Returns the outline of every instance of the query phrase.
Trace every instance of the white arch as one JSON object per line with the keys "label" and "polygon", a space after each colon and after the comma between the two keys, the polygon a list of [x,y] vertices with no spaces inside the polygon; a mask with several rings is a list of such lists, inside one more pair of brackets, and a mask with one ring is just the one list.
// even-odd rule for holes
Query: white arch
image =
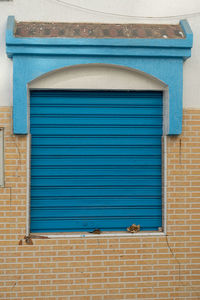
{"label": "white arch", "polygon": [[166,90],[167,88],[166,84],[165,84],[156,78],[138,70],[116,65],[102,64],[86,64],[82,65],[78,65],[62,68],[45,74],[35,79],[29,83],[29,88],[32,89],[93,89],[116,90]]}

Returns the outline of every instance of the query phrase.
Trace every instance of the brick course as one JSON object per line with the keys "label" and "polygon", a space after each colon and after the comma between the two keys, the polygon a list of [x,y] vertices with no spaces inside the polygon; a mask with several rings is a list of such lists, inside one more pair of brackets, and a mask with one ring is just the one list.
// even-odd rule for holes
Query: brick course
{"label": "brick course", "polygon": [[[12,123],[11,114],[11,109],[7,107],[0,107],[0,126],[4,127],[5,143],[5,186],[0,188],[0,299],[60,299],[79,300],[130,299],[200,299],[200,228],[199,224],[200,208],[199,200],[200,194],[200,186],[199,182],[200,174],[200,110],[184,110],[183,127],[183,132],[181,136],[167,138],[168,167],[167,172],[167,236],[142,236],[138,235],[109,237],[97,236],[89,238],[69,238],[33,239],[33,245],[26,245],[24,239],[26,227],[26,156],[27,136],[13,136],[11,128]],[[18,244],[22,238],[23,245]]]}

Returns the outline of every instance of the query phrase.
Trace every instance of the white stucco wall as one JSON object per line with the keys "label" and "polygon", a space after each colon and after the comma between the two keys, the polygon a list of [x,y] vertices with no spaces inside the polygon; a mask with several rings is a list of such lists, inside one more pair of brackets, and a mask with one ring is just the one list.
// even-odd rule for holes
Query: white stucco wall
{"label": "white stucco wall", "polygon": [[[7,15],[14,15],[18,21],[44,21],[77,22],[138,23],[179,23],[179,20],[186,18],[189,22],[192,28],[194,36],[194,44],[192,52],[192,57],[184,63],[184,95],[183,99],[184,107],[200,108],[200,86],[199,82],[200,74],[200,44],[199,40],[200,32],[200,1],[198,0],[132,0],[79,0],[15,0],[11,1],[0,1],[0,106],[12,105],[12,60],[7,58],[5,47],[5,38]],[[79,8],[74,6],[81,6],[86,9]]]}

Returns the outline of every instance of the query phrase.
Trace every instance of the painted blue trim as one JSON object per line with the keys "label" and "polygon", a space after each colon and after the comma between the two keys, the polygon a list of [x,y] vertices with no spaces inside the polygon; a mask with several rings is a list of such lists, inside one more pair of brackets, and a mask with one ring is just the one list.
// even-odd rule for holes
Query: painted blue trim
{"label": "painted blue trim", "polygon": [[13,125],[15,134],[27,134],[27,86],[29,82],[38,77],[54,70],[66,67],[88,64],[106,64],[122,66],[138,70],[146,73],[165,83],[169,89],[169,108],[168,135],[180,134],[182,130],[182,71],[183,61],[191,56],[192,38],[192,32],[186,20],[180,22],[186,36],[184,39],[91,39],[47,38],[17,38],[14,36],[15,26],[15,20],[13,16],[8,17],[6,41],[7,49],[7,56],[13,58],[14,71],[13,75]]}
{"label": "painted blue trim", "polygon": [[[180,24],[183,30],[188,42],[191,46],[192,49],[193,43],[193,34],[190,26],[187,20],[182,20],[181,19]],[[187,58],[187,57],[188,56],[184,57],[184,60],[188,59]]]}
{"label": "painted blue trim", "polygon": [[190,41],[187,39],[127,39],[122,39],[114,38],[116,39],[107,38],[103,38],[99,39],[95,38],[91,39],[83,38],[76,39],[78,38],[17,38],[11,35],[8,43],[15,46],[20,45],[26,46],[27,45],[34,45],[38,46],[45,45],[43,46],[51,44],[58,46],[71,46],[75,45],[84,46],[113,46],[128,47],[126,46],[147,47],[178,47],[176,48],[183,47],[190,47]]}
{"label": "painted blue trim", "polygon": [[[31,54],[64,55],[78,55],[82,54],[87,55],[104,55],[106,50],[107,55],[153,56],[157,56],[160,54],[161,56],[184,57],[190,57],[192,44],[191,34],[187,35],[189,31],[189,25],[185,19],[182,23],[183,29],[186,35],[186,39],[112,39],[111,38],[105,39],[65,38],[17,38],[14,36],[15,24],[15,20],[13,16],[9,16],[7,24],[7,37],[6,41],[7,47],[7,53],[9,57],[11,57],[16,54]],[[93,47],[92,52],[91,51],[91,46]],[[124,48],[126,48],[124,52]]]}
{"label": "painted blue trim", "polygon": [[14,32],[15,24],[15,20],[14,16],[8,16],[7,22],[6,33],[6,42],[13,38],[14,38]]}
{"label": "painted blue trim", "polygon": [[120,47],[108,46],[110,47],[103,46],[99,46],[101,47],[96,46],[92,48],[92,52],[90,53],[91,49],[87,46],[79,46],[61,47],[57,48],[56,46],[52,46],[46,49],[44,46],[35,47],[25,47],[21,45],[15,49],[15,46],[10,46],[8,50],[8,56],[13,58],[13,53],[11,56],[11,52],[15,51],[15,55],[49,55],[53,56],[62,55],[68,55],[77,56],[81,55],[88,56],[109,56],[107,55],[116,56],[139,57],[180,57],[185,59],[191,56],[191,49],[180,48],[182,49],[172,48],[167,49],[165,48],[157,48],[155,49],[151,47],[146,48],[140,47]]}
{"label": "painted blue trim", "polygon": [[191,44],[192,46],[193,40],[193,34],[190,26],[187,20],[183,19],[185,20],[181,20],[180,23],[181,26],[184,32],[184,33],[188,40]]}

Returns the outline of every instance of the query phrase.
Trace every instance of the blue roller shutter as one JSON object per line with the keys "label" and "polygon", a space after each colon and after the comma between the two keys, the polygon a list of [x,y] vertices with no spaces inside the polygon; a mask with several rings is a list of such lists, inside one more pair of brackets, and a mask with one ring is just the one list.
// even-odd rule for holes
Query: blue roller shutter
{"label": "blue roller shutter", "polygon": [[156,230],[162,225],[161,148],[162,126],[162,92],[131,92],[125,91],[121,92],[101,91],[56,91],[31,91],[30,123],[32,139],[31,154],[31,232],[56,232],[79,231],[90,231],[96,228],[107,231],[119,231],[124,230],[133,223],[140,224],[142,230]]}

